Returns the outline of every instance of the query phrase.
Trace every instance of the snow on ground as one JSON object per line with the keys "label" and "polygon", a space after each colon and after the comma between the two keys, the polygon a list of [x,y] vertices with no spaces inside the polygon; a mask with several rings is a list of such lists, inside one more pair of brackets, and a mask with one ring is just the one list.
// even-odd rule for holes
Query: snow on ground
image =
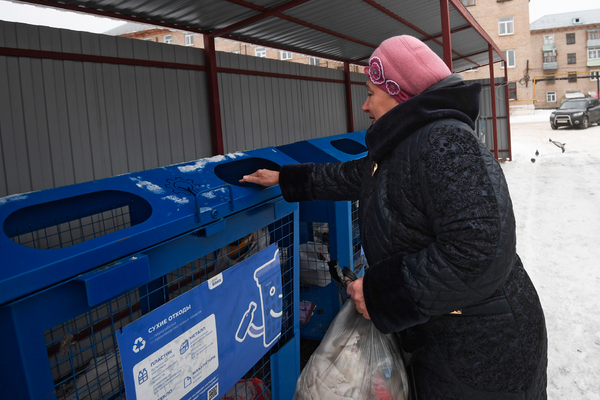
{"label": "snow on ground", "polygon": [[[549,340],[548,369],[548,399],[600,399],[600,295],[600,139],[600,126],[593,125],[586,130],[561,129],[551,130],[548,118],[551,111],[537,111],[535,115],[511,117],[512,161],[502,162],[514,206],[517,225],[517,250],[540,296],[545,313]],[[549,139],[567,143],[563,154]]]}

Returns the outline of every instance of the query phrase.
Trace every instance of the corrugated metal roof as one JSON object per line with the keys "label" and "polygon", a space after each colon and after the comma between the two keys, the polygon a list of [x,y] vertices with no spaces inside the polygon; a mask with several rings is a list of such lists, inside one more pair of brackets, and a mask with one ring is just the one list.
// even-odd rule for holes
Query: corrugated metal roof
{"label": "corrugated metal roof", "polygon": [[[442,30],[440,0],[399,1],[394,0],[130,0],[30,0],[26,2],[93,13],[143,23],[147,23],[253,43],[335,60],[364,64],[374,49],[384,40],[394,35],[409,34],[423,40],[443,59]],[[494,63],[503,59],[500,50],[461,4],[460,0],[449,0],[450,27],[454,70],[458,72],[489,63],[488,47],[492,45]]]}
{"label": "corrugated metal roof", "polygon": [[546,15],[531,23],[530,26],[530,30],[554,29],[564,27],[570,27],[600,23],[600,9],[596,9],[594,10],[569,12],[565,13]]}

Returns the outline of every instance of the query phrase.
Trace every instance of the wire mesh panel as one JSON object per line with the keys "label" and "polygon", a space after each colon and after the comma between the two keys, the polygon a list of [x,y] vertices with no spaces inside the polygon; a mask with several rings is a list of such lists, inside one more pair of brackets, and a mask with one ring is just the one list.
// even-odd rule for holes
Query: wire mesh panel
{"label": "wire mesh panel", "polygon": [[257,253],[273,243],[278,245],[281,265],[283,306],[282,329],[280,339],[223,398],[239,395],[236,399],[250,399],[247,385],[253,385],[268,394],[272,384],[270,357],[292,339],[294,334],[293,257],[293,213],[278,220],[176,269],[156,280],[93,308],[84,314],[64,322],[45,332],[46,349],[58,399],[125,399],[123,376],[115,334],[123,327],[162,305],[205,282],[209,279]]}
{"label": "wire mesh panel", "polygon": [[[300,280],[301,288],[300,307],[301,313],[300,317],[301,331],[303,342],[301,352],[302,361],[306,361],[325,333],[341,307],[342,303],[342,294],[331,277],[329,266],[338,263],[343,266],[351,266],[359,277],[364,273],[365,261],[361,246],[358,222],[358,201],[353,201],[348,206],[339,204],[334,206],[324,202],[319,206],[329,211],[319,213],[323,221],[305,221],[311,218],[306,211],[300,215],[300,235],[302,243],[300,245]],[[342,254],[347,249],[350,254]],[[343,212],[335,211],[336,207]],[[345,255],[346,261],[341,261]]]}
{"label": "wire mesh panel", "polygon": [[351,204],[351,215],[350,215],[352,227],[352,231],[351,235],[352,239],[352,245],[353,261],[354,273],[359,277],[363,275],[365,271],[368,267],[362,248],[360,237],[360,230],[358,220],[359,201],[352,201]]}
{"label": "wire mesh panel", "polygon": [[331,259],[329,248],[329,224],[326,222],[300,222],[300,229],[307,232],[308,242],[300,244],[299,255],[300,253],[300,284],[308,286],[325,287],[331,283],[331,277],[328,263]]}
{"label": "wire mesh panel", "polygon": [[11,237],[13,241],[27,247],[38,249],[52,249],[69,247],[95,238],[127,228],[131,226],[130,215],[128,206],[114,208],[105,212],[88,215],[83,215],[77,214],[70,218],[67,216],[67,222],[54,221],[54,224],[35,229],[29,227],[28,231],[13,232],[15,236]]}
{"label": "wire mesh panel", "polygon": [[147,201],[133,194],[112,190],[105,190],[27,207],[12,213],[6,220],[3,227],[4,232],[12,241],[29,248],[48,250],[70,247],[138,224],[146,220],[151,214]]}

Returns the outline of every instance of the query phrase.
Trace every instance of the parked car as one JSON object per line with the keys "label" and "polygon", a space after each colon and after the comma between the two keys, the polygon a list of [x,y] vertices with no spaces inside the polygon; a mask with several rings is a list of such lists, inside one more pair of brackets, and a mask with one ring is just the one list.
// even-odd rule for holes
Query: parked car
{"label": "parked car", "polygon": [[581,129],[585,129],[592,123],[600,123],[600,104],[598,99],[594,98],[585,98],[581,99],[577,98],[564,101],[557,110],[551,113],[550,118],[550,122],[552,129],[557,129],[562,126],[577,127]]}

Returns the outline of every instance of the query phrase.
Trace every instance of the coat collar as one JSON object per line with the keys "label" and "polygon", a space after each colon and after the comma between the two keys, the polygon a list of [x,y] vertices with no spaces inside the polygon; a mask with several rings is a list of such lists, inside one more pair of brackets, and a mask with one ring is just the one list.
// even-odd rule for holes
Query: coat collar
{"label": "coat collar", "polygon": [[432,122],[442,119],[455,119],[465,123],[474,128],[474,122],[479,112],[479,96],[481,89],[481,84],[475,83],[467,86],[461,84],[457,86],[432,88],[398,105],[378,119],[368,130],[365,138],[369,153],[368,157],[374,162],[379,161],[386,153],[394,148],[418,129]]}

